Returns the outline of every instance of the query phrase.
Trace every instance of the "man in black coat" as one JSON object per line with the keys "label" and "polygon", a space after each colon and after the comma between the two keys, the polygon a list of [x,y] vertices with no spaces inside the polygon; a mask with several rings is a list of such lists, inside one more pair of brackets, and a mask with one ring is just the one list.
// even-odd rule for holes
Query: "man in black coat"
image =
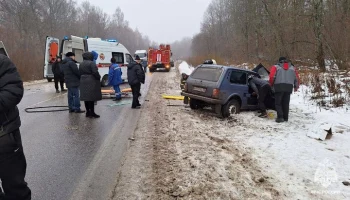
{"label": "man in black coat", "polygon": [[266,118],[267,116],[265,101],[271,93],[272,91],[271,86],[270,86],[268,81],[266,81],[254,76],[255,75],[249,75],[248,80],[249,85],[257,95],[260,111],[260,115],[257,117]]}
{"label": "man in black coat", "polygon": [[54,79],[56,91],[56,93],[57,93],[61,92],[58,90],[58,82],[60,82],[61,91],[65,91],[64,86],[64,74],[61,65],[61,58],[62,57],[58,56],[56,61],[52,64],[52,71],[54,75]]}
{"label": "man in black coat", "polygon": [[135,60],[136,61],[128,65],[127,75],[128,77],[128,82],[131,87],[133,96],[132,109],[136,109],[140,108],[141,104],[140,104],[138,99],[140,95],[141,83],[144,84],[145,82],[145,73],[142,67],[140,56],[136,55]]}
{"label": "man in black coat", "polygon": [[73,112],[78,113],[82,113],[86,112],[81,110],[79,86],[80,86],[80,73],[75,60],[75,54],[72,52],[68,52],[65,59],[63,60],[62,65],[63,70],[65,79],[65,82],[68,89],[68,98],[69,112],[71,113]]}
{"label": "man in black coat", "polygon": [[24,180],[26,172],[26,161],[23,149],[20,132],[19,127],[20,129],[21,122],[17,106],[20,102],[23,96],[24,89],[23,88],[23,83],[19,75],[15,66],[8,57],[0,54],[0,178],[2,182],[2,188],[5,194],[5,199],[22,200],[31,200],[31,191]]}

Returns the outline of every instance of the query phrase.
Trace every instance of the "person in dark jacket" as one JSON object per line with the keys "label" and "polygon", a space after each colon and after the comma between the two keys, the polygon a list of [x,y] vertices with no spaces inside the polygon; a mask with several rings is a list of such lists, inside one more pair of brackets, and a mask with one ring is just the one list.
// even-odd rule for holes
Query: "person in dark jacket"
{"label": "person in dark jacket", "polygon": [[61,92],[58,90],[58,82],[60,82],[61,91],[67,91],[64,88],[64,74],[61,65],[61,58],[59,55],[56,60],[53,64],[52,67],[52,71],[54,75],[54,79],[56,91],[56,93],[57,93]]}
{"label": "person in dark jacket", "polygon": [[31,191],[25,181],[26,168],[27,166],[21,139],[20,130],[21,122],[17,106],[20,102],[23,96],[24,89],[23,88],[23,83],[19,75],[15,66],[7,56],[0,54],[0,127],[0,177],[2,184],[2,188],[5,194],[3,199],[22,200],[31,200]]}
{"label": "person in dark jacket", "polygon": [[109,70],[108,79],[108,84],[114,88],[115,92],[115,97],[114,101],[122,100],[121,99],[121,91],[119,85],[123,83],[122,76],[122,71],[120,66],[116,63],[116,59],[115,58],[111,58],[111,63],[112,63]]}
{"label": "person in dark jacket", "polygon": [[135,109],[140,108],[141,104],[140,104],[138,99],[140,95],[141,83],[144,84],[145,82],[145,74],[142,68],[140,56],[136,55],[135,60],[136,61],[128,65],[127,73],[128,81],[129,85],[131,86],[133,97],[132,107],[130,108]]}
{"label": "person in dark jacket", "polygon": [[270,95],[272,91],[268,81],[266,81],[254,76],[255,75],[249,75],[248,77],[248,81],[249,85],[257,95],[259,108],[260,110],[260,115],[257,117],[266,118],[267,116],[265,101],[267,99],[268,95]]}
{"label": "person in dark jacket", "polygon": [[80,92],[81,94],[80,99],[85,102],[86,112],[86,117],[95,118],[99,118],[100,116],[95,113],[94,104],[95,101],[98,101],[102,99],[101,86],[101,85],[100,81],[101,77],[98,71],[98,69],[94,61],[93,53],[89,52],[87,52],[82,55],[83,57],[83,61],[80,65],[79,70],[81,76],[80,81]]}
{"label": "person in dark jacket", "polygon": [[288,121],[289,113],[290,96],[293,91],[293,86],[295,93],[299,87],[299,76],[297,71],[295,67],[284,57],[279,57],[279,63],[271,67],[270,77],[269,82],[270,80],[270,85],[274,88],[275,94],[275,101],[277,116],[276,122],[279,123]]}
{"label": "person in dark jacket", "polygon": [[63,60],[62,65],[63,70],[65,79],[65,82],[68,89],[68,98],[69,112],[72,113],[72,112],[79,113],[83,113],[86,111],[81,110],[80,97],[79,91],[80,81],[80,73],[75,60],[75,54],[72,52],[68,52],[65,59]]}

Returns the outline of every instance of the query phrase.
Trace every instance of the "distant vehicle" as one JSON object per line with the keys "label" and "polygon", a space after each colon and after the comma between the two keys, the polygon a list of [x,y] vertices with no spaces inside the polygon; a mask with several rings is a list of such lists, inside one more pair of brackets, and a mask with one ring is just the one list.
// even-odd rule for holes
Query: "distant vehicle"
{"label": "distant vehicle", "polygon": [[122,71],[123,73],[122,78],[125,82],[127,79],[127,65],[134,61],[131,55],[125,46],[115,40],[103,40],[100,38],[83,38],[75,36],[65,36],[61,43],[59,39],[52,37],[47,37],[46,40],[45,61],[44,72],[44,77],[50,82],[53,80],[52,65],[55,62],[58,55],[62,55],[62,59],[64,59],[67,52],[73,52],[76,56],[76,60],[78,65],[83,61],[82,54],[88,51],[96,51],[99,55],[96,61],[96,64],[99,68],[99,72],[101,76],[101,85],[105,87],[108,85],[108,75],[110,63],[111,58],[114,57],[119,65],[122,67]]}
{"label": "distant vehicle", "polygon": [[164,69],[169,72],[170,71],[171,63],[171,58],[172,54],[171,52],[170,45],[166,44],[168,45],[161,44],[159,47],[159,49],[149,48],[148,53],[148,68],[149,68],[151,72],[153,72],[160,68],[160,69]]}
{"label": "distant vehicle", "polygon": [[134,55],[134,59],[136,56],[137,55],[140,57],[142,66],[143,66],[145,70],[147,69],[148,61],[147,50],[136,50],[135,54]]}
{"label": "distant vehicle", "polygon": [[2,41],[0,41],[0,54],[2,54],[9,57],[5,47]]}
{"label": "distant vehicle", "polygon": [[[207,106],[212,106],[216,113],[224,117],[228,117],[233,114],[237,114],[242,110],[254,110],[258,109],[258,101],[256,96],[252,95],[253,91],[248,84],[248,75],[254,75],[260,77],[270,73],[264,66],[258,65],[253,71],[232,67],[209,64],[204,64],[199,66],[193,71],[189,77],[184,77],[186,81],[183,92],[181,93],[185,98],[184,103],[187,104],[189,102],[191,109],[198,109]],[[266,99],[267,107],[273,108],[274,104],[274,99]]]}

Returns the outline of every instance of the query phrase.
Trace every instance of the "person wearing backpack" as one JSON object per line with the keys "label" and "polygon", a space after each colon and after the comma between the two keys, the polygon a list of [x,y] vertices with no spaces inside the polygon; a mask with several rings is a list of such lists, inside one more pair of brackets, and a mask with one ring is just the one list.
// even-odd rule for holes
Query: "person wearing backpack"
{"label": "person wearing backpack", "polygon": [[287,61],[286,57],[279,57],[279,63],[271,67],[270,77],[269,79],[270,85],[274,88],[275,96],[275,105],[277,113],[277,117],[276,122],[279,123],[283,122],[287,122],[289,117],[289,112],[290,96],[293,91],[293,87],[295,92],[299,89],[299,77],[298,72],[292,63]]}
{"label": "person wearing backpack", "polygon": [[121,91],[119,86],[123,83],[122,78],[122,71],[120,66],[116,63],[116,59],[115,58],[111,58],[111,65],[109,71],[108,80],[108,84],[114,88],[115,92],[115,99],[112,100],[115,101],[121,100]]}

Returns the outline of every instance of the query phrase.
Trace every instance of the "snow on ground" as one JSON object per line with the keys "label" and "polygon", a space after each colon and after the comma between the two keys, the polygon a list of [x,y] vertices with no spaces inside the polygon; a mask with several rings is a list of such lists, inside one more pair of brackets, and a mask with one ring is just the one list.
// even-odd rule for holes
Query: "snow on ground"
{"label": "snow on ground", "polygon": [[[175,74],[174,69],[169,73],[155,74],[152,84],[141,114],[139,125],[135,133],[135,140],[132,144],[119,178],[119,182],[114,191],[114,199],[279,199],[350,199],[350,187],[344,185],[342,181],[350,181],[350,153],[349,149],[350,139],[350,112],[345,108],[321,109],[314,103],[310,102],[303,92],[304,87],[298,92],[292,95],[289,122],[278,124],[272,119],[259,119],[254,112],[243,112],[228,119],[220,119],[212,112],[208,110],[198,110],[194,111],[183,105],[181,101],[160,99],[162,93],[177,95],[180,93],[179,83],[180,79],[179,74]],[[322,141],[315,139],[331,126],[333,133],[331,139]],[[179,72],[192,69],[184,61],[179,67]]]}
{"label": "snow on ground", "polygon": [[[323,109],[310,100],[310,96],[306,96],[305,91],[311,89],[302,85],[298,92],[294,93],[291,97],[290,110],[290,118],[289,122],[281,124],[277,124],[272,120],[261,119],[256,117],[254,113],[250,112],[245,112],[233,117],[239,122],[239,126],[235,125],[235,130],[240,133],[232,135],[230,132],[225,136],[235,141],[239,142],[246,139],[245,143],[249,146],[256,148],[256,153],[267,166],[270,173],[275,174],[281,180],[286,180],[288,191],[293,191],[303,199],[300,191],[319,193],[329,193],[328,197],[335,195],[340,199],[350,199],[350,188],[343,185],[342,181],[350,181],[350,152],[349,148],[350,142],[350,106],[346,105],[340,108],[331,108]],[[325,136],[327,132],[324,130],[332,128],[333,136],[328,140],[323,141],[315,140]],[[317,176],[320,169],[322,174],[319,178]],[[227,127],[223,126],[223,133]],[[327,168],[322,167],[325,163]]]}

